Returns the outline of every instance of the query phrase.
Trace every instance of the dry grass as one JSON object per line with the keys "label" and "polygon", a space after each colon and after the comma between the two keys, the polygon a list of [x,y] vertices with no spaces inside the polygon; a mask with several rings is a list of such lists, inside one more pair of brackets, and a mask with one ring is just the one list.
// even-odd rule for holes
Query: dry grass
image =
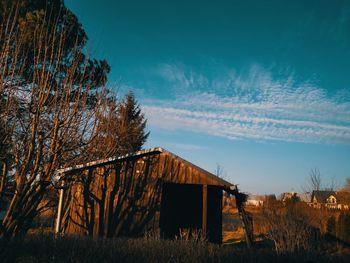
{"label": "dry grass", "polygon": [[159,238],[159,232],[147,232],[144,238],[133,239],[129,238],[122,238],[98,240],[93,240],[88,238],[64,237],[55,238],[50,232],[50,228],[43,227],[41,223],[38,223],[39,227],[34,230],[23,240],[2,244],[4,248],[0,254],[0,262],[249,262],[281,262],[285,263],[292,262],[350,262],[350,249],[333,242],[324,243],[320,249],[306,252],[288,253],[277,255],[272,242],[265,239],[267,230],[264,221],[264,217],[261,209],[249,209],[254,218],[254,233],[257,241],[252,249],[248,250],[244,242],[244,233],[237,213],[223,215],[223,235],[224,245],[220,246],[206,243],[204,239],[198,238],[194,240],[184,235],[176,240],[163,240]]}
{"label": "dry grass", "polygon": [[305,254],[291,254],[277,255],[268,243],[261,243],[251,250],[248,250],[243,243],[219,246],[200,241],[196,242],[192,240],[177,240],[173,241],[154,238],[122,239],[93,240],[88,238],[66,237],[62,237],[56,238],[52,235],[41,235],[38,234],[29,236],[20,242],[13,241],[3,245],[1,260],[3,262],[285,262],[349,262],[349,257],[328,254],[321,251]]}
{"label": "dry grass", "polygon": [[227,244],[235,243],[240,242],[245,239],[245,233],[243,228],[241,226],[234,231],[223,231],[223,242]]}

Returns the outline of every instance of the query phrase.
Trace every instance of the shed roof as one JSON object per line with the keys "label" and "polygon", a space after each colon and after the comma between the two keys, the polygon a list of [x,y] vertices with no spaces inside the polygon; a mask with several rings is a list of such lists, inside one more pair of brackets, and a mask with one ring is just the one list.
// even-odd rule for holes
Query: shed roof
{"label": "shed roof", "polygon": [[121,156],[117,156],[99,160],[94,161],[83,164],[76,165],[69,167],[56,170],[57,179],[60,179],[61,175],[70,173],[89,168],[97,167],[106,165],[111,164],[117,162],[121,162],[125,160],[143,157],[144,156],[163,153],[169,155],[173,158],[177,159],[177,160],[190,166],[194,169],[205,175],[208,178],[215,182],[215,184],[223,187],[227,190],[236,190],[236,185],[228,182],[217,176],[182,158],[162,148],[158,147],[154,148],[142,150],[132,153]]}

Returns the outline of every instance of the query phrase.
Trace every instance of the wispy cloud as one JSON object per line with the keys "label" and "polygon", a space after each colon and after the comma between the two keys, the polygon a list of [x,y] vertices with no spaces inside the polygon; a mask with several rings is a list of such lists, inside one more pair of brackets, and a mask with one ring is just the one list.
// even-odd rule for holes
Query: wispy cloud
{"label": "wispy cloud", "polygon": [[194,89],[204,89],[208,88],[209,80],[203,75],[192,70],[191,68],[181,64],[174,65],[172,64],[160,64],[155,71],[155,74],[159,76],[164,80],[171,84],[170,87],[175,95],[179,95]]}
{"label": "wispy cloud", "polygon": [[246,74],[237,74],[234,70],[226,69],[224,73],[211,79],[182,66],[166,64],[160,67],[159,74],[175,90],[179,91],[175,100],[153,100],[145,101],[143,108],[149,120],[149,125],[164,129],[184,130],[235,139],[273,140],[294,141],[312,143],[333,143],[350,144],[350,97],[348,92],[341,91],[331,97],[326,91],[310,83],[297,83],[292,74],[286,74],[281,77],[276,78],[268,71],[256,65],[252,66]]}

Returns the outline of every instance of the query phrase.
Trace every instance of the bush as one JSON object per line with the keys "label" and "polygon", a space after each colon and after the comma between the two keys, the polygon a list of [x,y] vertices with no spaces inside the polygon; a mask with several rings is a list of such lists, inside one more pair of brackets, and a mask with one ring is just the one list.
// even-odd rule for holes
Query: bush
{"label": "bush", "polygon": [[307,215],[304,212],[304,208],[297,203],[291,202],[286,205],[280,204],[276,204],[273,206],[266,207],[264,210],[265,221],[268,230],[267,237],[273,241],[277,254],[295,253],[308,252],[317,250],[320,244],[320,231],[316,228],[312,226]]}
{"label": "bush", "polygon": [[336,230],[337,222],[335,216],[332,216],[328,218],[327,225],[327,230],[326,234],[327,238],[331,240],[335,238],[336,236]]}
{"label": "bush", "polygon": [[347,244],[350,245],[350,213],[348,212],[343,212],[345,213],[341,213],[338,220],[337,229],[337,238]]}

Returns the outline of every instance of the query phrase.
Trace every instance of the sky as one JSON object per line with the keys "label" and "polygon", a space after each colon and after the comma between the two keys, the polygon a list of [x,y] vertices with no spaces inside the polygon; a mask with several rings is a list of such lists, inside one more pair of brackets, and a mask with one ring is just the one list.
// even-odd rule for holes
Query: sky
{"label": "sky", "polygon": [[108,85],[121,97],[130,89],[134,92],[148,121],[149,138],[144,148],[163,147],[213,173],[218,164],[223,168],[222,176],[245,192],[263,194],[301,191],[307,183],[310,169],[319,168],[325,187],[334,180],[340,187],[350,175],[350,1],[306,0],[275,1],[229,0],[150,0],[146,1],[92,0],[65,0],[66,4],[77,16],[89,36],[87,49],[93,57],[106,58],[111,66]]}

